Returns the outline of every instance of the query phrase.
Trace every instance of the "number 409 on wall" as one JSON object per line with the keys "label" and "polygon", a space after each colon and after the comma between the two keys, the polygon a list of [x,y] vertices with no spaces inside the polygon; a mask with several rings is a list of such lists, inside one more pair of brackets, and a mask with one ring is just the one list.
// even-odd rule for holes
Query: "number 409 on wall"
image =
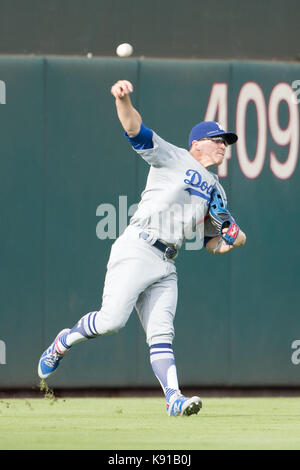
{"label": "number 409 on wall", "polygon": [[[236,124],[235,129],[238,136],[236,147],[238,161],[242,172],[247,178],[252,179],[259,177],[263,169],[266,158],[268,158],[270,169],[275,176],[280,179],[287,179],[291,177],[297,165],[299,145],[299,112],[298,107],[299,101],[293,88],[290,84],[283,82],[277,83],[272,90],[267,104],[261,87],[255,82],[246,82],[241,88],[237,99],[235,120]],[[223,128],[228,129],[228,83],[213,83],[204,120],[217,120]],[[251,101],[255,105],[257,117],[257,138],[255,155],[250,158],[247,151],[246,132],[246,125],[247,107]],[[267,155],[267,146],[268,128],[275,144],[287,147],[286,154],[284,161],[278,158],[274,149],[270,149]],[[289,116],[289,121],[286,128],[281,127],[279,121],[279,107],[281,102],[285,102],[288,106]],[[219,177],[226,177],[228,173],[228,161],[231,157],[231,147],[228,147],[224,161],[218,168]],[[294,84],[300,85],[300,81],[295,81]]]}

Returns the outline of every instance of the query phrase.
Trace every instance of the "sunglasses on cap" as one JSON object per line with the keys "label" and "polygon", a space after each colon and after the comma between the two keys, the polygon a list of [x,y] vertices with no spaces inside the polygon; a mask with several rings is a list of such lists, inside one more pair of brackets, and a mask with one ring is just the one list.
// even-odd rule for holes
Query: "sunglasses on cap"
{"label": "sunglasses on cap", "polygon": [[209,140],[213,141],[217,143],[223,143],[227,148],[228,144],[227,142],[222,136],[218,136],[216,137],[212,137],[200,139],[201,140]]}

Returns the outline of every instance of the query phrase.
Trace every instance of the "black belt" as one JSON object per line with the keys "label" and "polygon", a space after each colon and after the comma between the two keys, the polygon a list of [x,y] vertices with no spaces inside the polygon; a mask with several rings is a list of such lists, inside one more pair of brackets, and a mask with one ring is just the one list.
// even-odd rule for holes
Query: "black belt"
{"label": "black belt", "polygon": [[[155,247],[158,249],[162,252],[163,252],[166,258],[171,259],[175,258],[177,255],[177,249],[171,247],[159,240],[156,241],[156,242],[151,245]],[[141,232],[139,235],[139,237],[145,239],[143,240],[147,240],[149,236],[150,235],[145,232]]]}

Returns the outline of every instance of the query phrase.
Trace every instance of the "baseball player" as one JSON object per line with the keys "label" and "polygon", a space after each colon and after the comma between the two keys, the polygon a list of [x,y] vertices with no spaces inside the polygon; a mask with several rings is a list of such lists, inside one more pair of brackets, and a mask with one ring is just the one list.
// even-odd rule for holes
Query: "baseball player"
{"label": "baseball player", "polygon": [[128,226],[120,237],[113,243],[108,263],[100,310],[87,313],[71,328],[60,331],[50,346],[41,356],[38,367],[38,375],[43,379],[49,377],[57,368],[61,360],[75,343],[116,332],[125,326],[130,315],[135,307],[144,330],[150,353],[150,362],[154,373],[162,387],[165,396],[168,416],[196,415],[202,407],[201,399],[197,396],[189,398],[181,393],[178,382],[176,366],[172,344],[174,336],[174,319],[177,301],[177,277],[175,259],[183,243],[200,230],[204,245],[210,253],[223,254],[245,244],[246,237],[229,212],[225,193],[215,174],[209,171],[209,167],[222,164],[226,147],[238,141],[235,133],[226,132],[214,121],[198,123],[191,131],[189,137],[189,150],[179,148],[165,141],[143,123],[140,114],[132,105],[130,95],[133,91],[133,85],[127,80],[120,80],[112,86],[111,92],[114,97],[118,117],[125,131],[125,135],[134,149],[150,167],[145,189],[142,194],[140,203]]}

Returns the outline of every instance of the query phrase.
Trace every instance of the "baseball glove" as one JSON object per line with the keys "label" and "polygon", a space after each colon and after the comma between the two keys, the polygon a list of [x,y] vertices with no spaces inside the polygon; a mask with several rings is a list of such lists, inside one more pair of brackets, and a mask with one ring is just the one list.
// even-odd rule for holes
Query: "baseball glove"
{"label": "baseball glove", "polygon": [[[212,223],[217,230],[220,236],[228,245],[233,245],[238,235],[239,231],[239,227],[236,223],[229,211],[225,202],[220,192],[216,189],[213,189],[211,196],[211,200],[209,206],[209,213]],[[223,229],[228,229],[224,234]]]}

